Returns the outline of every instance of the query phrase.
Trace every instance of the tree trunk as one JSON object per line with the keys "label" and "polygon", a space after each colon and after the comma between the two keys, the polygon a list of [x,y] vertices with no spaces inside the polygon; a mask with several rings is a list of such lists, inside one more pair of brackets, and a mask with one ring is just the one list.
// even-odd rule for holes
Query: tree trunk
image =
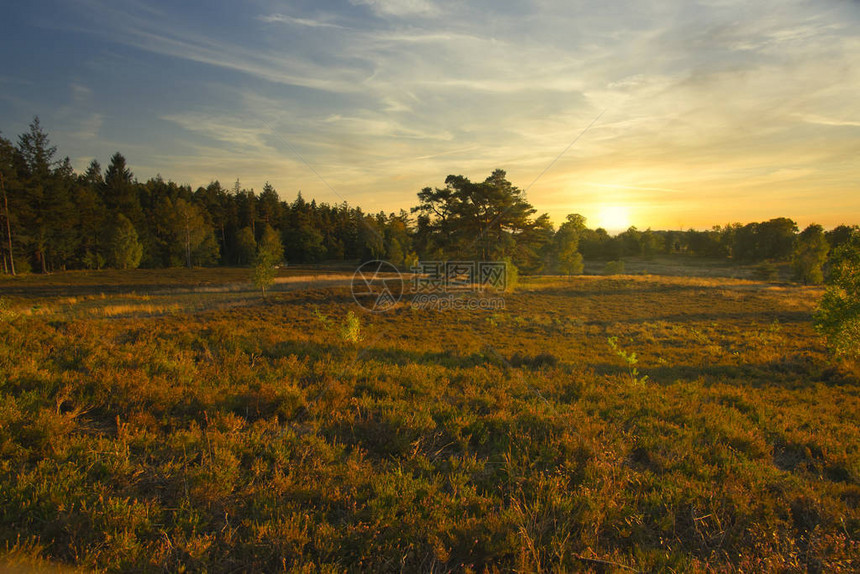
{"label": "tree trunk", "polygon": [[186,216],[185,233],[185,237],[186,259],[186,265],[189,269],[193,266],[191,265],[190,228],[188,219]]}
{"label": "tree trunk", "polygon": [[226,257],[227,249],[227,245],[225,231],[223,222],[220,227],[222,239],[222,249],[221,264],[226,266],[227,262]]}
{"label": "tree trunk", "polygon": [[[14,277],[16,275],[12,245],[12,238],[10,221],[9,216],[8,201],[2,173],[0,173],[0,189],[3,193],[4,205],[4,213],[6,224],[6,230],[8,245],[8,250],[11,273]],[[5,257],[4,259],[4,269],[5,267]]]}

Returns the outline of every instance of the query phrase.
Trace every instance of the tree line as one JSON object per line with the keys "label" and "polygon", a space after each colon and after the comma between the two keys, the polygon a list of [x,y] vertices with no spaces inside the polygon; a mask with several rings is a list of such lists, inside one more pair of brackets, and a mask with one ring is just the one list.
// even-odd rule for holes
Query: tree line
{"label": "tree line", "polygon": [[407,212],[370,214],[347,204],[308,203],[299,193],[293,202],[283,201],[268,182],[259,193],[244,188],[238,180],[229,188],[216,181],[196,189],[157,177],[138,182],[121,153],[114,153],[105,169],[94,159],[83,173],[75,173],[68,157],[60,159],[37,117],[14,144],[0,135],[0,189],[3,203],[2,256],[4,273],[77,269],[231,265],[250,265],[261,256],[297,263],[383,259],[407,268],[420,260],[508,260],[526,273],[581,273],[584,259],[613,261],[629,257],[654,257],[663,254],[732,259],[744,263],[792,261],[799,280],[820,283],[828,252],[846,243],[858,228],[843,225],[829,231],[812,224],[801,232],[794,221],[785,217],[757,223],[721,225],[707,231],[641,231],[633,227],[612,237],[605,229],[589,229],[583,216],[571,213],[556,229],[547,214],[538,214],[520,189],[511,183],[503,170],[496,170],[481,183],[459,175],[448,175],[442,187],[422,189],[417,196],[418,204]]}

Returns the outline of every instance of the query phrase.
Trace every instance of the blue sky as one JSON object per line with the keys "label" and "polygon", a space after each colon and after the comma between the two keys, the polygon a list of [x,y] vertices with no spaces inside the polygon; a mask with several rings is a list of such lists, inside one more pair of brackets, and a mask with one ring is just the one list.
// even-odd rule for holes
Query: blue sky
{"label": "blue sky", "polygon": [[217,178],[228,187],[237,179],[258,190],[269,180],[287,201],[299,191],[320,201],[347,201],[371,211],[410,208],[422,186],[441,186],[449,172],[481,179],[502,167],[541,212],[548,211],[557,223],[569,212],[584,213],[591,225],[684,228],[788,216],[803,224],[860,223],[860,3],[848,0],[735,2],[726,0],[611,3],[596,1],[451,2],[439,0],[264,1],[153,2],[138,0],[63,0],[8,5],[0,26],[0,131],[14,141],[37,114],[53,140],[81,171],[93,157],[105,164],[112,152],[122,151],[140,180],[157,175],[197,187]]}

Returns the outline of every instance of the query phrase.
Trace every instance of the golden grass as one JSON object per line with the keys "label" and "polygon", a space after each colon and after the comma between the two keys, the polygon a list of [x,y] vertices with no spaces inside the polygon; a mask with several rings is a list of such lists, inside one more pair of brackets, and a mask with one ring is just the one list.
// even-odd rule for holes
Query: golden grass
{"label": "golden grass", "polygon": [[[13,547],[19,536],[36,541],[23,554],[99,571],[205,570],[210,571],[608,571],[623,567],[644,571],[727,572],[789,571],[856,572],[860,558],[860,390],[857,365],[831,363],[809,321],[821,290],[729,279],[638,276],[525,279],[501,311],[435,312],[402,305],[388,314],[363,314],[344,287],[276,292],[266,302],[250,291],[132,290],[116,293],[117,284],[92,285],[92,292],[15,298],[14,309],[53,309],[50,315],[10,314],[0,321],[0,540]],[[351,310],[359,317],[362,337],[348,339],[341,328]],[[637,357],[635,378],[618,350]]]}

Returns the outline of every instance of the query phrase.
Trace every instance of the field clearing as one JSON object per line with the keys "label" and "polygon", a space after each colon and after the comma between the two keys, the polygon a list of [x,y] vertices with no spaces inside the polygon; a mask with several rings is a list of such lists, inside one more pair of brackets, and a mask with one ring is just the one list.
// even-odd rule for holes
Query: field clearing
{"label": "field clearing", "polygon": [[[315,282],[305,270],[282,270],[283,280],[265,301],[249,288],[229,287],[247,281],[247,269],[161,272],[63,274],[0,283],[0,391],[0,538],[19,560],[60,562],[98,571],[523,571],[848,572],[860,570],[860,391],[857,366],[831,364],[810,323],[821,289],[726,278],[630,276],[525,279],[501,311],[432,311],[401,304],[388,313],[366,314],[353,301],[340,271]],[[350,310],[360,319],[360,330],[345,328]]]}

